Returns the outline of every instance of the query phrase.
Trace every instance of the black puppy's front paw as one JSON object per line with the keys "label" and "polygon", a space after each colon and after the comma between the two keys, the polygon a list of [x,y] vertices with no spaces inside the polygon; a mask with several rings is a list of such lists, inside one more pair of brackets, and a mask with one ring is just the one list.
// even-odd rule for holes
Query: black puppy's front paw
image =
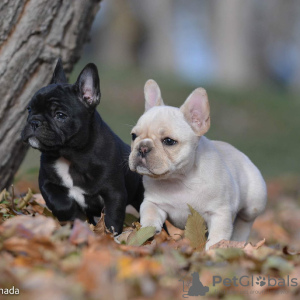
{"label": "black puppy's front paw", "polygon": [[105,225],[106,227],[110,232],[119,234],[122,233],[123,227],[123,220],[115,220],[107,215],[105,215]]}

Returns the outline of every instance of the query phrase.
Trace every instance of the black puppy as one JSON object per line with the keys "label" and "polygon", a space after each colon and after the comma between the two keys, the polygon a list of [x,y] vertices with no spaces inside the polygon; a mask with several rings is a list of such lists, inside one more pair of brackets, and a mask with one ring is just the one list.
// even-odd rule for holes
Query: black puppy
{"label": "black puppy", "polygon": [[22,133],[22,140],[42,152],[39,176],[39,187],[48,207],[52,210],[53,214],[61,221],[68,221],[76,218],[87,219],[95,225],[95,217],[99,217],[104,205],[105,209],[105,223],[108,228],[121,233],[125,214],[126,205],[130,204],[138,210],[143,199],[144,190],[141,176],[130,171],[128,167],[128,158],[130,151],[130,147],[114,134],[95,109],[100,101],[100,86],[97,68],[94,64],[88,64],[81,72],[75,84],[68,84],[64,72],[61,60],[58,60],[50,85],[39,90],[33,97],[28,106],[29,113],[26,125]]}

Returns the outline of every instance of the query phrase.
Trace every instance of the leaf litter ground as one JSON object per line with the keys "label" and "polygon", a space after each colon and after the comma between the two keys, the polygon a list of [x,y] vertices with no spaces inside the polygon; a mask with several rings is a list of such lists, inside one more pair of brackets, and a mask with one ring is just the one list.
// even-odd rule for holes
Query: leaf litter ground
{"label": "leaf litter ground", "polygon": [[[42,196],[29,191],[24,197],[18,198],[4,190],[0,193],[0,299],[75,299],[176,299],[187,298],[196,299],[200,297],[188,296],[187,292],[193,283],[192,273],[197,272],[203,285],[210,289],[203,298],[210,299],[271,299],[299,299],[300,291],[300,183],[298,179],[286,180],[273,180],[268,184],[269,198],[267,211],[255,221],[249,243],[222,241],[215,245],[208,251],[204,251],[206,230],[201,216],[190,207],[191,212],[184,232],[167,223],[169,235],[164,230],[156,236],[154,227],[141,228],[135,217],[127,213],[123,233],[117,237],[109,233],[105,227],[103,215],[96,227],[78,220],[73,223],[60,224],[46,207]],[[1,295],[1,289],[19,288],[20,295]],[[235,285],[232,280],[234,276],[238,279],[245,275],[243,284],[250,280],[250,286],[242,286],[238,281]],[[214,276],[222,279],[221,283],[213,283]],[[296,278],[297,286],[292,286],[290,278]]]}

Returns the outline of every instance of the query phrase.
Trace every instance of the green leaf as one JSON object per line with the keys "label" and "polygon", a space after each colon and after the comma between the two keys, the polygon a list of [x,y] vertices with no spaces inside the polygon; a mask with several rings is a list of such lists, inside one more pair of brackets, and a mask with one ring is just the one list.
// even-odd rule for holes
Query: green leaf
{"label": "green leaf", "polygon": [[266,272],[266,274],[271,271],[269,270],[275,269],[279,271],[282,276],[283,276],[292,272],[293,268],[293,265],[289,262],[283,258],[278,256],[272,255],[273,256],[269,256],[266,261],[263,265],[262,268],[265,274]]}
{"label": "green leaf", "polygon": [[133,225],[131,224],[138,221],[138,218],[135,216],[129,213],[126,213],[124,223],[125,225],[130,227],[131,226]]}
{"label": "green leaf", "polygon": [[150,238],[154,236],[156,231],[155,227],[151,226],[147,227],[143,227],[138,230],[139,231],[133,232],[132,232],[128,238],[127,243],[128,245],[135,246],[140,246]]}
{"label": "green leaf", "polygon": [[190,240],[192,248],[196,248],[200,251],[204,249],[206,242],[206,238],[205,233],[207,232],[206,228],[206,224],[204,218],[195,210],[188,204],[191,213],[188,217],[187,222],[185,228],[185,237]]}
{"label": "green leaf", "polygon": [[217,256],[223,260],[227,260],[229,261],[241,258],[242,257],[245,255],[243,250],[239,248],[218,248],[216,249],[215,249]]}

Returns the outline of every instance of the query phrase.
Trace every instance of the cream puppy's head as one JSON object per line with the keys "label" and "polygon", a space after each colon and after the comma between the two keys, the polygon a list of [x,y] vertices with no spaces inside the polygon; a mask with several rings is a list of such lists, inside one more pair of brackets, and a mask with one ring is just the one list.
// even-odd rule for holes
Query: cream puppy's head
{"label": "cream puppy's head", "polygon": [[173,178],[179,175],[184,174],[193,166],[195,159],[195,153],[200,137],[207,132],[210,126],[210,110],[207,95],[205,90],[201,88],[195,89],[180,108],[165,106],[162,99],[160,89],[155,80],[148,80],[145,85],[144,89],[145,99],[145,112],[140,118],[131,133],[132,137],[131,152],[129,159],[129,165],[131,170],[155,178],[162,179]]}

